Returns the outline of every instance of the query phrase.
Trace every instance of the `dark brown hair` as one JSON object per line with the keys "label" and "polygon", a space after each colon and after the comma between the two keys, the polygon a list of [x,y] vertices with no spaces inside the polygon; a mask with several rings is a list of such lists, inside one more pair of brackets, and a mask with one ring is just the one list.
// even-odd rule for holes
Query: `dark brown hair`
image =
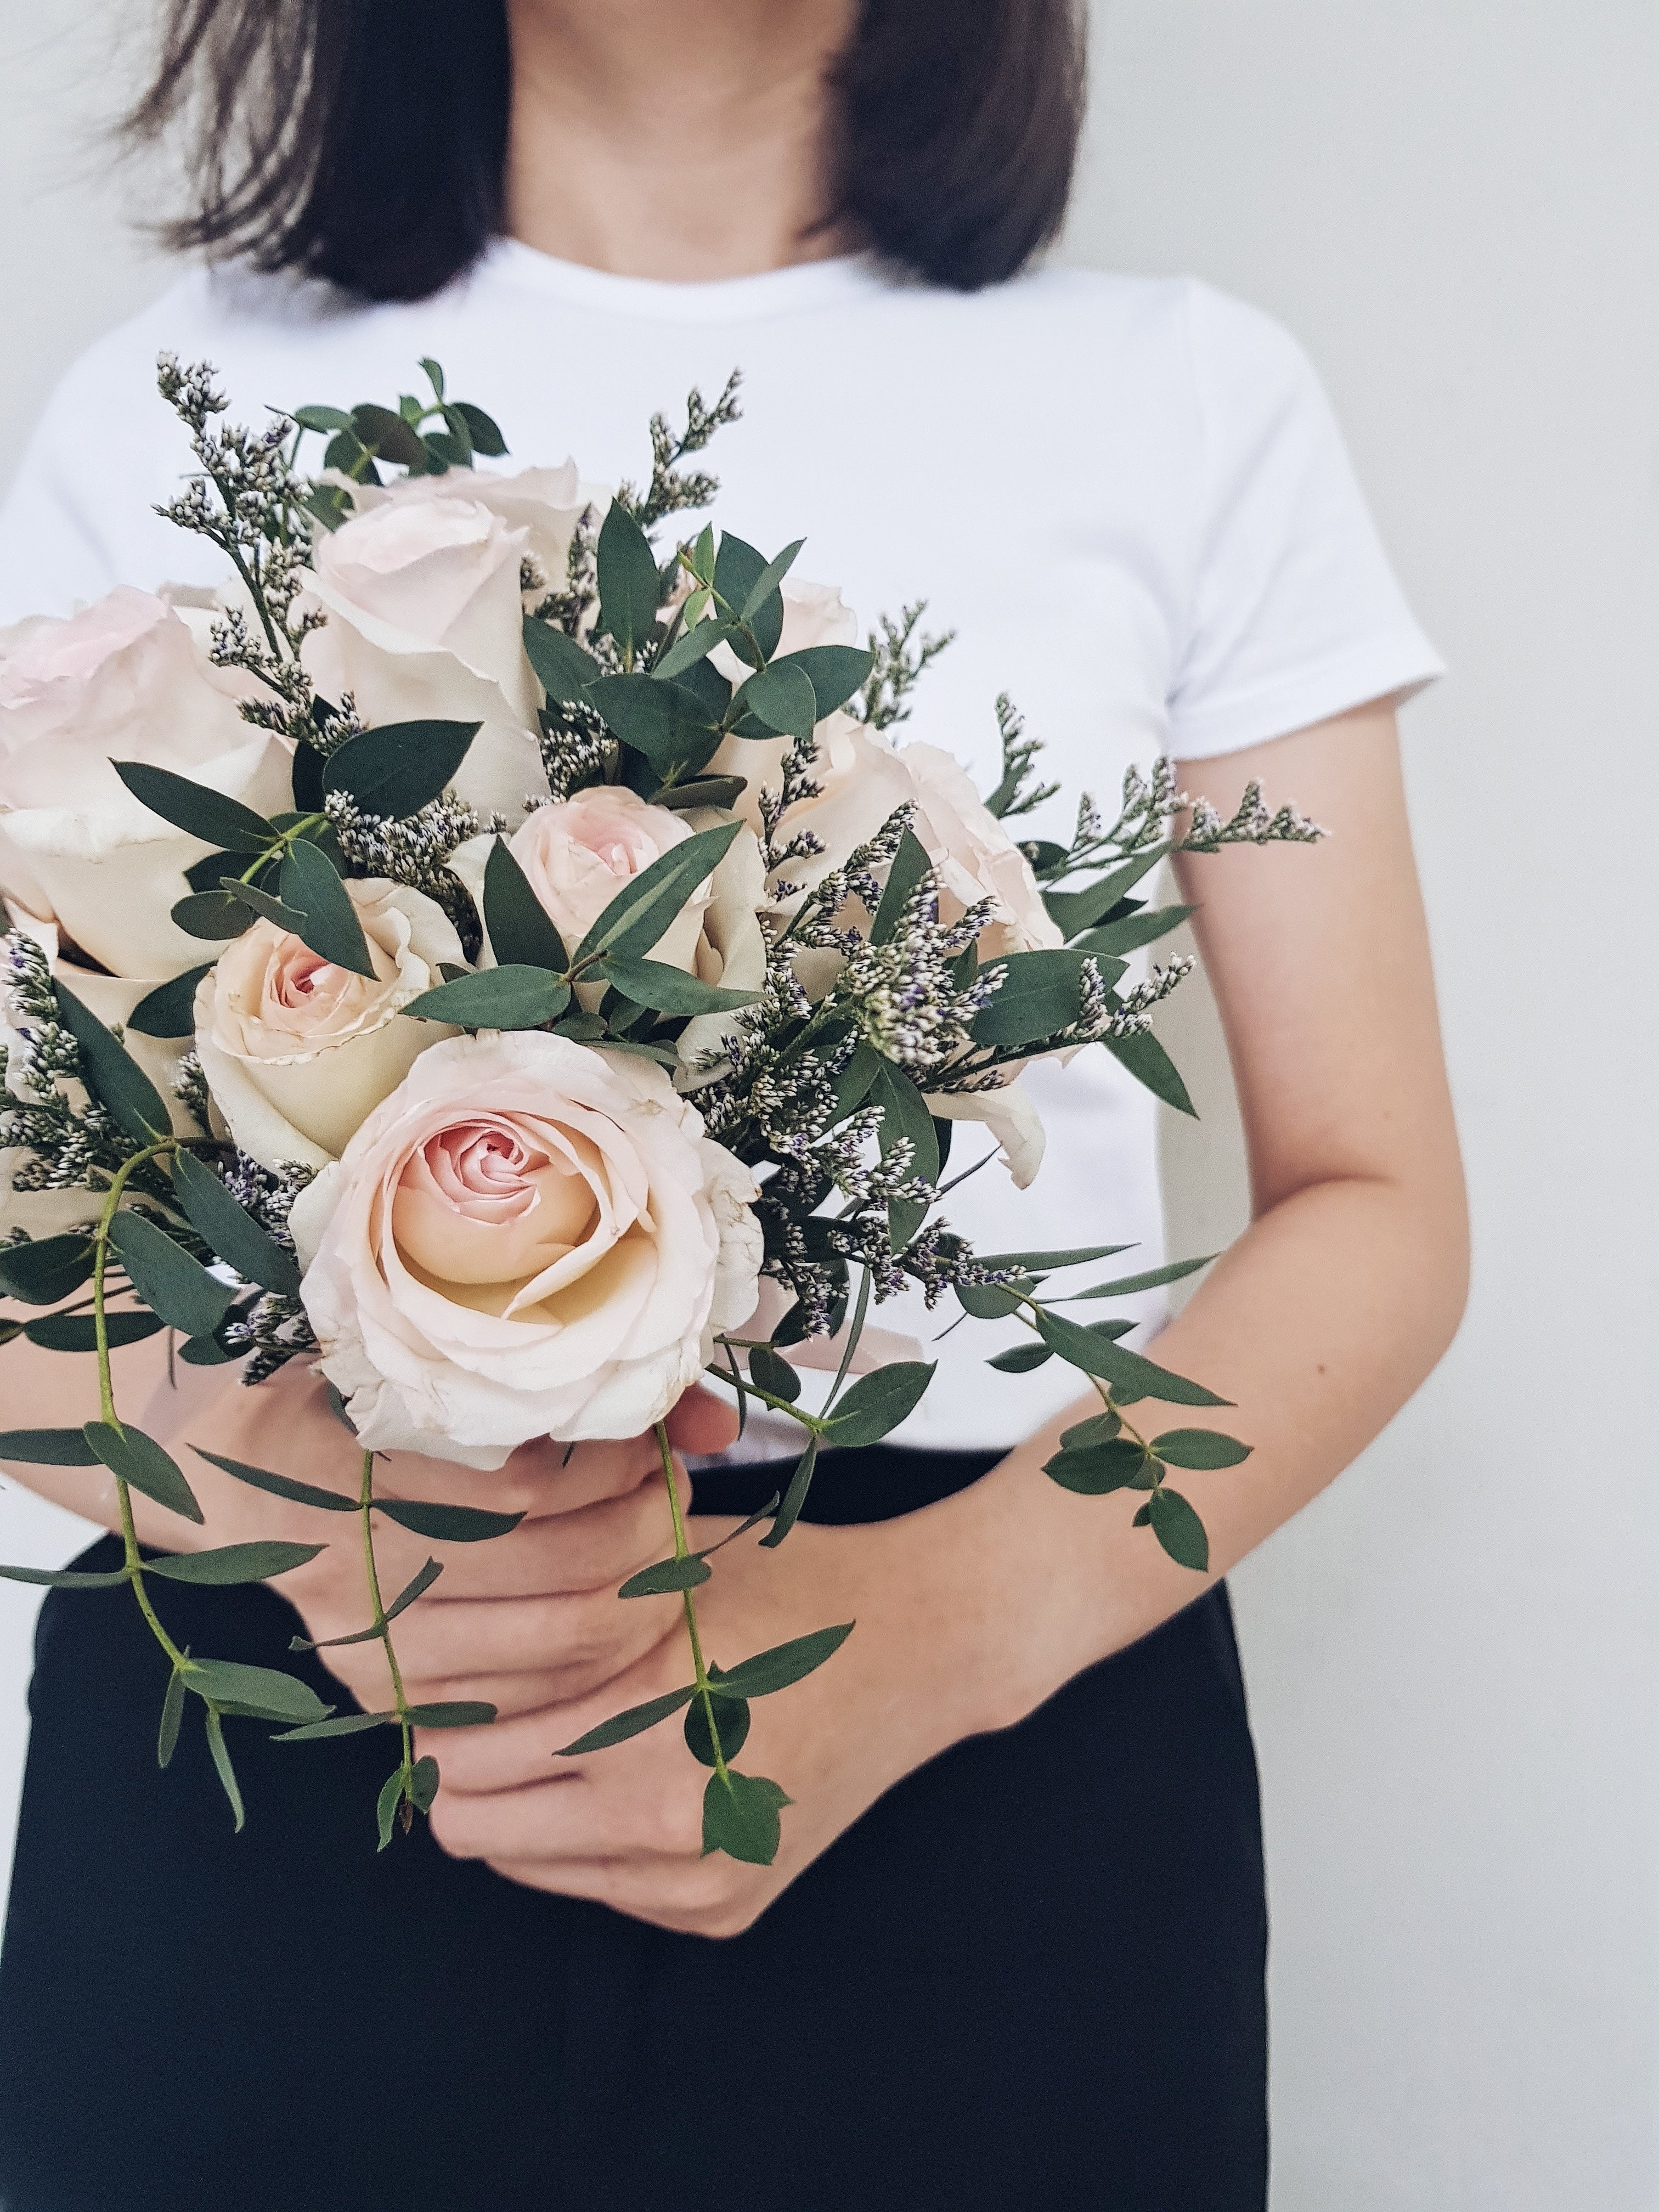
{"label": "dark brown hair", "polygon": [[[475,259],[501,226],[510,76],[506,0],[169,0],[155,78],[126,120],[128,137],[141,144],[181,127],[191,187],[186,211],[160,228],[172,246],[244,256],[263,269],[292,268],[374,299],[419,299],[437,289]],[[863,0],[858,29],[831,76],[838,114],[834,218],[848,223],[882,257],[926,281],[968,291],[1012,276],[1057,234],[1069,195],[1083,106],[1083,22],[1078,0]]]}

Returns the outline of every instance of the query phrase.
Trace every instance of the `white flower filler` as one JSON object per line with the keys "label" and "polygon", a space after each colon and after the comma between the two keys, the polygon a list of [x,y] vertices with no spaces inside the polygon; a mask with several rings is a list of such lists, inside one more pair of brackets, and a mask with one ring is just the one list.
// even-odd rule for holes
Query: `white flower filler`
{"label": "white flower filler", "polygon": [[[935,1371],[866,1322],[872,1307],[918,1285],[930,1306],[949,1295],[970,1319],[1019,1317],[1030,1342],[995,1354],[1015,1374],[1057,1357],[1080,1376],[1100,1410],[1067,1431],[1046,1472],[1077,1492],[1145,1493],[1136,1520],[1179,1564],[1206,1567],[1208,1542],[1170,1468],[1237,1463],[1249,1448],[1212,1431],[1146,1437],[1127,1410],[1152,1397],[1212,1407],[1224,1401],[1059,1310],[1048,1279],[1101,1259],[1111,1246],[979,1255],[948,1224],[953,1130],[977,1122],[1023,1188],[1039,1170],[1043,1131],[1019,1073],[1097,1044],[1171,1106],[1192,1109],[1150,1021],[1184,958],[1130,979],[1133,957],[1179,923],[1135,889],[1174,851],[1309,840],[1322,833],[1252,787],[1231,819],[1188,798],[1166,763],[1131,774],[1111,822],[1083,798],[1067,843],[1018,841],[1008,826],[1057,788],[1036,781],[1037,745],[1006,697],[996,702],[1003,773],[983,799],[951,753],[890,736],[946,638],[924,633],[920,605],[882,621],[866,644],[837,589],[795,577],[799,542],[772,557],[709,524],[671,541],[669,518],[708,507],[714,479],[683,467],[738,412],[736,376],[713,405],[690,394],[684,430],[651,423],[652,473],[643,489],[583,481],[574,465],[514,473],[475,466],[506,456],[494,421],[423,363],[430,398],[278,415],[258,434],[228,427],[209,364],[159,363],[161,395],[183,419],[200,471],[165,512],[222,553],[233,580],[218,593],[118,591],[68,619],[27,621],[0,635],[0,1290],[35,1311],[0,1325],[13,1338],[97,1360],[101,1416],[82,1428],[0,1432],[0,1458],[103,1466],[115,1480],[125,1564],[101,1576],[0,1567],[0,1575],[69,1587],[129,1584],[171,1666],[158,1755],[165,1766],[192,1699],[239,1826],[226,1718],[278,1723],[299,1743],[383,1724],[399,1744],[376,1811],[380,1847],[429,1809],[441,1784],[431,1754],[415,1757],[414,1727],[487,1726],[487,1705],[408,1706],[392,1623],[439,1571],[384,1601],[374,1565],[374,1512],[446,1541],[488,1541],[515,1524],[465,1501],[420,1506],[375,1498],[375,1455],[389,1449],[498,1468],[532,1439],[573,1443],[656,1431],[672,1551],[618,1593],[682,1597],[691,1677],[677,1693],[615,1716],[560,1755],[594,1752],[681,1714],[705,1789],[705,1847],[770,1863],[787,1798],[732,1762],[748,1732],[748,1705],[829,1661],[847,1624],[812,1629],[723,1671],[703,1663],[695,1591],[717,1570],[690,1550],[674,1487],[665,1417],[703,1378],[794,1422],[800,1456],[763,1542],[783,1542],[800,1514],[820,1450],[867,1446],[915,1410]],[[240,1482],[321,1510],[356,1516],[365,1559],[370,1635],[384,1644],[398,1702],[384,1715],[337,1714],[294,1674],[178,1649],[151,1602],[150,1579],[278,1577],[318,1546],[273,1541],[143,1559],[133,1524],[133,1491],[189,1522],[203,1519],[184,1469],[116,1407],[111,1348],[162,1331],[185,1361],[238,1364],[256,1384],[294,1358],[318,1369],[362,1452],[356,1497],[204,1453]],[[1201,1259],[1065,1292],[1057,1304],[1135,1293],[1192,1273]],[[839,1370],[816,1412],[805,1410],[797,1365],[832,1342]]]}

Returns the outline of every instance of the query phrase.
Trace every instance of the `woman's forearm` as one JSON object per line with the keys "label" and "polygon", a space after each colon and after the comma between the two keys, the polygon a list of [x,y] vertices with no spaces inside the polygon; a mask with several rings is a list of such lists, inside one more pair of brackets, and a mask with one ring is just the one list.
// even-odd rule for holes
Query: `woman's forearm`
{"label": "woman's forearm", "polygon": [[1236,1401],[1227,1409],[1194,1409],[1143,1401],[1126,1409],[1128,1419],[1148,1439],[1170,1428],[1217,1427],[1253,1447],[1243,1466],[1218,1472],[1173,1471],[1170,1480],[1198,1510],[1209,1536],[1210,1570],[1204,1577],[1169,1559],[1151,1533],[1130,1527],[1140,1492],[1083,1498],[1060,1488],[1041,1473],[1065,1428],[1100,1406],[1085,1400],[1018,1448],[981,1483],[908,1520],[884,1524],[884,1539],[915,1553],[909,1584],[931,1618],[924,1631],[964,1654],[988,1728],[1018,1720],[1084,1668],[1134,1641],[1190,1601],[1348,1466],[1418,1387],[1449,1342],[1462,1310],[1467,1265],[1461,1196],[1364,1179],[1342,1179],[1301,1188],[1267,1212],[1223,1258],[1191,1305],[1158,1337],[1156,1360]]}

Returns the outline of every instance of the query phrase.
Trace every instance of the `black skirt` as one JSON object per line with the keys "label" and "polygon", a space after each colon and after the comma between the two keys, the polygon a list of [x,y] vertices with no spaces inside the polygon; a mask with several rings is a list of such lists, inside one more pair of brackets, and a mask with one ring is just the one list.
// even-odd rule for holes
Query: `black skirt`
{"label": "black skirt", "polygon": [[[380,2204],[426,2212],[1260,2212],[1266,2201],[1264,1899],[1256,1774],[1229,1608],[1218,1587],[1136,1646],[1082,1674],[1018,1728],[960,1744],[890,1790],[743,1936],[724,1942],[672,1934],[446,1859],[422,1827],[376,1855],[371,1809],[386,1762],[377,1734],[301,1750],[269,1745],[263,1724],[231,1723],[249,1825],[234,1837],[199,1729],[188,1729],[165,1775],[154,1757],[167,1667],[126,1592],[48,1595],[37,1640],[31,1747],[0,1977],[0,2206],[9,2212],[338,2212]],[[296,1616],[276,1591],[150,1585],[179,1643],[307,1674],[331,1703],[344,1694],[315,1662],[287,1653]],[[864,1522],[911,1510],[975,1480],[991,1457],[875,1449],[825,1458],[810,1504],[821,1521]],[[747,1510],[776,1486],[767,1470],[741,1468],[698,1478],[701,1510]],[[119,1565],[112,1538],[77,1564]]]}

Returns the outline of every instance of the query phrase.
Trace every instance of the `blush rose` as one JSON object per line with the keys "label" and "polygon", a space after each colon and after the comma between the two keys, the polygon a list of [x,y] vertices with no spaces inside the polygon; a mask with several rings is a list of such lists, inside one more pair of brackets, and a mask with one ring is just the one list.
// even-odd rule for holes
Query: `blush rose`
{"label": "blush rose", "polygon": [[291,933],[263,919],[228,946],[198,989],[195,1006],[196,1047],[216,1104],[239,1145],[265,1167],[324,1167],[340,1155],[370,1110],[398,1086],[419,1054],[455,1032],[445,1025],[404,1016],[398,1009],[441,981],[441,965],[463,963],[463,950],[453,925],[434,902],[418,891],[373,878],[347,884],[376,973],[372,981],[324,960]]}
{"label": "blush rose", "polygon": [[291,1218],[324,1372],[343,1395],[365,1447],[420,1451],[492,1469],[532,1437],[572,1440],[637,1436],[663,1417],[701,1372],[716,1329],[736,1326],[754,1309],[763,1247],[750,1171],[703,1133],[701,1118],[653,1062],[598,1051],[541,1030],[458,1038],[433,1047],[365,1122],[340,1159],[300,1194]]}

